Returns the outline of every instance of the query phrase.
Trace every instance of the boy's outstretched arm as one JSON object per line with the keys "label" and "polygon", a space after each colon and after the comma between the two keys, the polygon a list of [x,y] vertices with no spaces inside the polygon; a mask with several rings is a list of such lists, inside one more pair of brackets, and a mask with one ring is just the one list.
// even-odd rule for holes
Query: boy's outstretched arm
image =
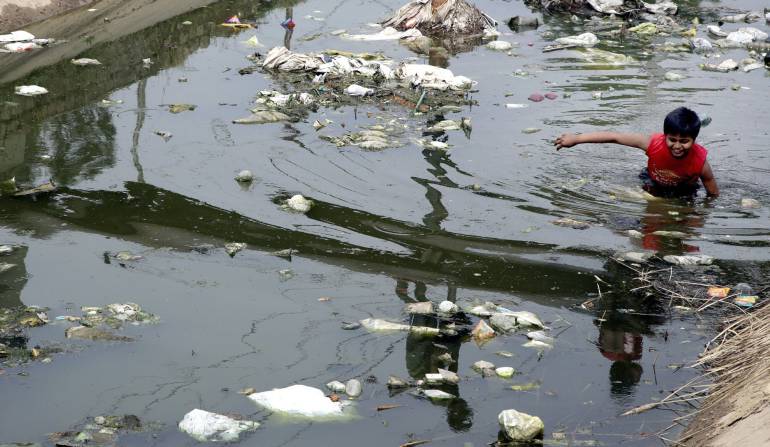
{"label": "boy's outstretched arm", "polygon": [[705,161],[700,176],[702,182],[704,186],[709,197],[715,197],[719,196],[719,189],[717,184],[712,170],[708,161]]}
{"label": "boy's outstretched arm", "polygon": [[578,144],[587,143],[614,143],[641,149],[646,150],[649,145],[650,139],[650,135],[631,133],[607,132],[591,132],[583,134],[563,134],[555,140],[554,144],[558,150],[564,147],[571,147]]}

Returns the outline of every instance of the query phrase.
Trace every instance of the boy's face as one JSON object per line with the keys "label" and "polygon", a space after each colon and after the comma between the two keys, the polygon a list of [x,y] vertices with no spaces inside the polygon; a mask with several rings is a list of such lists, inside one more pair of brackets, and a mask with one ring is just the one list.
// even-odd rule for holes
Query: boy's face
{"label": "boy's face", "polygon": [[669,152],[675,158],[685,158],[694,143],[694,138],[677,134],[667,134],[665,139]]}

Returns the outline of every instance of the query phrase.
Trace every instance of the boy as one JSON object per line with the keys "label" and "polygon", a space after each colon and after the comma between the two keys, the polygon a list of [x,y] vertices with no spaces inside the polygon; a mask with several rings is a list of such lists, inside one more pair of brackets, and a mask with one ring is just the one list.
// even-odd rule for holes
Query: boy
{"label": "boy", "polygon": [[614,143],[645,150],[648,157],[648,164],[639,177],[643,179],[643,188],[652,195],[668,197],[693,195],[697,192],[699,179],[703,184],[709,197],[719,196],[719,190],[711,168],[707,160],[707,150],[694,142],[699,133],[701,123],[696,113],[682,106],[669,113],[664,120],[663,133],[649,135],[611,132],[594,132],[583,134],[564,134],[556,139],[554,144],[557,150],[583,143]]}

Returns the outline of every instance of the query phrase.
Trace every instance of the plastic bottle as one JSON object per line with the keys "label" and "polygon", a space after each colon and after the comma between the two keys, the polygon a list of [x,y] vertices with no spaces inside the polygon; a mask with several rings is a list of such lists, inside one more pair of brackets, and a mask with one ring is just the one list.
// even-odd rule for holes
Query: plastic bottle
{"label": "plastic bottle", "polygon": [[752,294],[752,288],[749,284],[745,283],[737,283],[734,288],[735,292],[737,292],[738,296],[751,296]]}

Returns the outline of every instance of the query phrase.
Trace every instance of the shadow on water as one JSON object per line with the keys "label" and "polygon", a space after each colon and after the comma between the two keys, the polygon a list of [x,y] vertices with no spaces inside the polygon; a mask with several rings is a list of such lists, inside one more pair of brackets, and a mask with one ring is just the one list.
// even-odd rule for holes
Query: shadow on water
{"label": "shadow on water", "polygon": [[[267,251],[293,248],[305,256],[358,271],[385,272],[393,277],[452,282],[467,287],[549,296],[556,294],[551,288],[555,283],[567,288],[579,296],[596,288],[591,275],[583,274],[595,253],[559,249],[551,245],[523,241],[505,240],[457,234],[434,228],[419,226],[318,200],[306,217],[399,245],[408,250],[409,254],[400,254],[353,245],[323,236],[294,231],[254,220],[151,185],[127,182],[125,192],[101,191],[85,191],[63,188],[60,193],[33,201],[0,198],[7,223],[17,228],[31,229],[38,238],[59,230],[62,221],[96,233],[119,236],[148,246],[190,249],[202,243],[247,242],[251,247]],[[532,260],[533,255],[544,257],[542,261]],[[180,234],[189,236],[189,240],[181,240]],[[559,261],[572,260],[573,265]]]}

